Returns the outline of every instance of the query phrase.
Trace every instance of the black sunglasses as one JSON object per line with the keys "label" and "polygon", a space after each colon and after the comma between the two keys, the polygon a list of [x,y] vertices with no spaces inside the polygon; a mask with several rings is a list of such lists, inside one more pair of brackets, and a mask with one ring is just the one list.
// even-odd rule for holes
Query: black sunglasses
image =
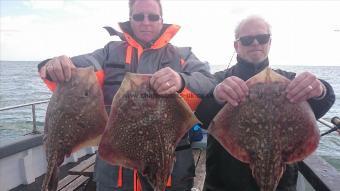
{"label": "black sunglasses", "polygon": [[268,43],[270,39],[271,34],[258,34],[260,35],[250,36],[244,36],[237,39],[237,41],[240,41],[243,46],[250,46],[254,41],[256,39],[258,43],[262,45]]}
{"label": "black sunglasses", "polygon": [[[140,14],[136,14],[132,15],[132,19],[137,22],[141,22],[144,21],[145,17],[146,16],[142,13],[138,13]],[[160,20],[161,18],[161,16],[156,14],[147,14],[147,16],[148,20],[152,22],[156,22]]]}

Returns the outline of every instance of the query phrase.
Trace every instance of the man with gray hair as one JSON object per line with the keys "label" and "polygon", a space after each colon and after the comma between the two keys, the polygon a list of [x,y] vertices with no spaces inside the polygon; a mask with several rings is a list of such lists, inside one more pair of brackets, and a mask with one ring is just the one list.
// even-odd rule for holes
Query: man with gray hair
{"label": "man with gray hair", "polygon": [[[198,107],[196,113],[201,122],[203,122],[203,127],[207,128],[214,117],[226,102],[235,107],[244,102],[249,93],[249,90],[245,81],[260,72],[269,65],[268,55],[271,44],[271,33],[270,26],[263,18],[256,16],[250,16],[240,22],[235,31],[235,36],[234,47],[237,54],[237,63],[229,69],[215,73],[215,77],[219,83],[211,93],[211,97],[204,99]],[[243,163],[235,158],[223,148],[217,140],[208,134],[206,161],[206,177],[204,187],[204,191],[258,191],[259,187],[256,183],[248,164]],[[332,88],[326,81],[318,79],[312,73],[304,72],[298,75],[294,73],[281,70],[275,70],[280,74],[292,80],[287,87],[287,98],[290,102],[295,103],[306,101],[310,104],[316,118],[320,118],[328,111],[335,101],[335,96]],[[286,165],[286,169],[278,185],[277,190],[284,191],[295,191],[297,182],[298,170],[296,164]]]}

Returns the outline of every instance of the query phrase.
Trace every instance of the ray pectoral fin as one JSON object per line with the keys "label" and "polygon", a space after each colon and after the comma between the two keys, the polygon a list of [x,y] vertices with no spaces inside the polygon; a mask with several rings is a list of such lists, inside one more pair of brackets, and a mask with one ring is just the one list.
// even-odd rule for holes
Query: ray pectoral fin
{"label": "ray pectoral fin", "polygon": [[300,161],[302,160],[315,151],[318,145],[319,141],[319,137],[315,136],[314,137],[310,137],[309,140],[306,141],[302,143],[297,147],[292,152],[287,155],[287,161],[285,161],[289,164]]}
{"label": "ray pectoral fin", "polygon": [[[89,147],[98,146],[101,140],[102,136],[103,133],[93,132],[88,132],[88,135],[86,135],[88,138],[73,147],[71,153],[73,153],[83,148]],[[94,136],[90,133],[92,133],[98,136]]]}
{"label": "ray pectoral fin", "polygon": [[102,135],[99,135],[97,136],[92,139],[90,139],[80,144],[71,151],[74,152],[82,148],[90,147],[94,146],[98,146],[100,142]]}
{"label": "ray pectoral fin", "polygon": [[239,160],[246,163],[249,163],[250,158],[248,153],[244,148],[240,146],[237,140],[239,136],[237,133],[236,135],[234,130],[233,132],[233,127],[231,121],[232,116],[230,115],[233,113],[234,107],[229,104],[226,104],[222,109],[215,117],[211,123],[208,129],[209,134],[211,134],[229,153]]}
{"label": "ray pectoral fin", "polygon": [[[190,129],[192,127],[200,122],[196,117],[191,110],[189,106],[183,99],[180,95],[176,93],[176,94],[170,96],[174,96],[173,100],[174,99],[176,99],[175,103],[177,104],[176,109],[180,110],[178,111],[176,111],[181,113],[181,115],[182,119],[174,119],[179,123],[177,123],[179,126],[177,133],[177,137],[183,137],[185,133],[187,133]],[[181,139],[177,140],[180,141],[180,140]]]}
{"label": "ray pectoral fin", "polygon": [[317,127],[316,120],[312,111],[308,103],[306,102],[302,102],[297,105],[301,108],[294,113],[295,115],[300,116],[298,121],[296,121],[296,130],[295,128],[296,133],[293,134],[294,138],[289,143],[287,148],[283,151],[286,155],[286,163],[291,163],[296,162],[302,160],[315,151],[319,144],[320,136],[319,130]]}
{"label": "ray pectoral fin", "polygon": [[239,160],[245,163],[249,163],[250,159],[249,153],[242,147],[238,145],[238,144],[234,138],[230,138],[230,137],[227,132],[228,131],[223,130],[223,128],[212,128],[212,130],[209,130],[209,132],[225,149],[233,156]]}
{"label": "ray pectoral fin", "polygon": [[[179,131],[177,133],[177,137],[183,137],[185,134],[186,133],[190,130],[190,128],[199,123],[200,123],[197,118],[193,117],[189,117],[191,118],[188,118],[186,122],[183,122],[179,129]],[[180,139],[177,140],[180,141]]]}

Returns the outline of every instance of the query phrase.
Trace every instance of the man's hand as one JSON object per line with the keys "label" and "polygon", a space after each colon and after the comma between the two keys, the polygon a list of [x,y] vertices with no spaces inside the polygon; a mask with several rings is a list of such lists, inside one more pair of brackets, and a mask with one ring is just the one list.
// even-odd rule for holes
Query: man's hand
{"label": "man's hand", "polygon": [[41,78],[46,79],[47,75],[49,75],[54,82],[59,83],[67,81],[69,81],[71,77],[71,68],[75,68],[75,67],[71,60],[66,56],[59,56],[48,61],[40,70],[40,74]]}
{"label": "man's hand", "polygon": [[310,98],[319,97],[326,91],[324,86],[316,77],[316,76],[308,72],[304,72],[299,75],[293,80],[291,81],[286,90],[287,92],[287,97],[292,103],[296,103],[310,99]]}
{"label": "man's hand", "polygon": [[182,85],[182,80],[179,74],[175,71],[169,67],[167,67],[159,70],[153,74],[151,79],[150,81],[151,85],[158,94],[163,95],[167,95],[172,94],[178,91],[182,88],[183,84]]}
{"label": "man's hand", "polygon": [[241,79],[235,76],[231,76],[231,77],[226,78],[223,82],[219,83],[215,88],[213,93],[215,98],[218,102],[227,102],[234,106],[238,106],[241,102],[245,101],[246,97],[249,93],[249,90],[244,80]]}

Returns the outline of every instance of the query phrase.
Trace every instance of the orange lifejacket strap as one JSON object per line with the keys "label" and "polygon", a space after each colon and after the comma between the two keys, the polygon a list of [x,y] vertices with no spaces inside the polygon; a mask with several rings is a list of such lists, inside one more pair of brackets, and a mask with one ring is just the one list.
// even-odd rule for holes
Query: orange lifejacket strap
{"label": "orange lifejacket strap", "polygon": [[170,175],[167,182],[166,187],[171,187],[172,185],[172,176]]}
{"label": "orange lifejacket strap", "polygon": [[47,80],[48,79],[43,79],[44,82],[50,90],[51,91],[53,92],[53,90],[54,92],[57,86],[57,84],[55,82]]}
{"label": "orange lifejacket strap", "polygon": [[134,184],[134,191],[142,191],[142,187],[139,179],[138,174],[136,169],[133,170]]}
{"label": "orange lifejacket strap", "polygon": [[130,47],[131,46],[135,48],[137,48],[138,59],[139,61],[140,57],[144,50],[142,46],[134,39],[127,33],[124,33],[124,35]]}
{"label": "orange lifejacket strap", "polygon": [[133,181],[134,187],[134,191],[137,191],[137,174],[136,170],[133,170]]}
{"label": "orange lifejacket strap", "polygon": [[95,72],[96,74],[97,80],[101,88],[102,86],[103,88],[104,82],[105,75],[104,70],[97,70],[99,71]]}
{"label": "orange lifejacket strap", "polygon": [[189,90],[190,89],[185,88],[184,89],[180,94],[180,96],[184,99],[191,109],[193,111],[195,111],[198,105],[200,104],[201,100],[197,95]]}
{"label": "orange lifejacket strap", "polygon": [[118,173],[117,187],[121,188],[123,185],[123,167],[121,166],[119,166]]}
{"label": "orange lifejacket strap", "polygon": [[[133,181],[134,191],[142,191],[142,187],[139,179],[138,176],[137,170],[133,170]],[[118,174],[117,187],[120,188],[123,186],[123,167],[121,166],[119,166]]]}
{"label": "orange lifejacket strap", "polygon": [[134,48],[130,45],[129,44],[126,50],[126,55],[125,60],[126,64],[130,64],[131,63],[132,55],[132,48]]}

